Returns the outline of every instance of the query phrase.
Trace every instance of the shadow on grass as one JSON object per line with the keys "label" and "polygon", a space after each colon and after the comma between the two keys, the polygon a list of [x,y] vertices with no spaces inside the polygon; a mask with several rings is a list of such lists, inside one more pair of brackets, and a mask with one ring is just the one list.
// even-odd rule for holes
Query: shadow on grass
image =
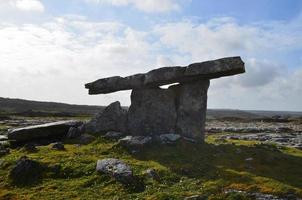
{"label": "shadow on grass", "polygon": [[[253,175],[270,178],[291,186],[299,188],[302,188],[302,184],[301,180],[302,174],[302,158],[296,156],[285,154],[273,145],[264,145],[248,146],[229,144],[223,144],[217,145],[205,143],[206,144],[194,144],[183,141],[174,146],[160,146],[155,145],[146,149],[138,155],[134,156],[138,159],[146,161],[151,160],[155,161],[165,166],[175,173],[185,176],[199,178],[207,180],[221,178],[234,182],[243,183],[251,183]],[[239,173],[246,173],[244,176]]]}

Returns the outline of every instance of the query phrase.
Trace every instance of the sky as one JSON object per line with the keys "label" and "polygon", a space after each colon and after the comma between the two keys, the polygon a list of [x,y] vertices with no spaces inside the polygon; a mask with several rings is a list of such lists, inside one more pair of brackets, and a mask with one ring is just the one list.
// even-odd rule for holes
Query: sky
{"label": "sky", "polygon": [[33,100],[62,102],[76,104],[105,105],[118,100],[124,105],[130,105],[130,91],[124,91],[103,95],[89,95],[83,84],[102,78],[116,75],[123,76],[146,72],[152,69],[167,66],[185,66],[192,63],[232,56],[241,56],[246,65],[246,74],[212,80],[208,95],[208,108],[246,109],[251,110],[279,110],[302,111],[302,0],[137,0],[0,0],[0,96]]}

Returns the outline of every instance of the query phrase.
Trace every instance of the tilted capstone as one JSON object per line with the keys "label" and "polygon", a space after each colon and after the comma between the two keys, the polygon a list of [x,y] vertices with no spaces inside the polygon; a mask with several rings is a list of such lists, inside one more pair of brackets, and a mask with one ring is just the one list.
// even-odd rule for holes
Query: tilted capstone
{"label": "tilted capstone", "polygon": [[[245,72],[244,62],[238,57],[229,57],[216,60],[191,64],[185,67],[178,66],[174,67],[166,67],[155,69],[144,74],[136,74],[131,76],[123,77],[118,76],[100,79],[91,83],[86,84],[85,87],[89,89],[89,94],[105,94],[123,90],[127,90],[132,89],[131,98],[131,104],[128,111],[124,110],[121,118],[116,117],[106,120],[107,116],[112,115],[107,112],[100,113],[97,118],[102,120],[93,119],[90,123],[95,127],[99,127],[97,133],[99,130],[116,131],[123,131],[131,135],[137,135],[154,136],[164,134],[178,134],[184,137],[194,139],[198,141],[204,141],[204,135],[207,104],[207,93],[211,79],[243,73]],[[177,85],[173,85],[166,89],[158,87],[164,85],[178,83]],[[116,118],[117,122],[111,122],[115,120]],[[113,124],[117,124],[116,128]],[[121,129],[121,122],[123,125]]]}

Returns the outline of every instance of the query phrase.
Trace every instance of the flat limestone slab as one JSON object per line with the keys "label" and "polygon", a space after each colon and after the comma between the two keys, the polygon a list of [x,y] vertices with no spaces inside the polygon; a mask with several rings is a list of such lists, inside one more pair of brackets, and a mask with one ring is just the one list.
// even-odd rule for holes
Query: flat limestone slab
{"label": "flat limestone slab", "polygon": [[48,123],[40,125],[30,126],[22,128],[13,129],[8,131],[8,139],[11,140],[18,142],[32,141],[32,140],[44,138],[59,137],[65,136],[67,133],[70,127],[75,127],[79,126],[82,122],[70,120],[68,121],[61,121],[52,123]]}
{"label": "flat limestone slab", "polygon": [[244,62],[242,61],[240,57],[228,57],[215,60],[191,64],[185,67],[175,66],[177,67],[166,67],[155,69],[144,74],[136,74],[131,76],[123,77],[117,76],[106,78],[100,79],[96,81],[86,84],[85,87],[89,90],[89,94],[105,94],[123,90],[147,88],[170,84],[175,83],[179,83],[190,82],[194,80],[205,79],[210,79],[233,75],[243,73],[245,72]]}

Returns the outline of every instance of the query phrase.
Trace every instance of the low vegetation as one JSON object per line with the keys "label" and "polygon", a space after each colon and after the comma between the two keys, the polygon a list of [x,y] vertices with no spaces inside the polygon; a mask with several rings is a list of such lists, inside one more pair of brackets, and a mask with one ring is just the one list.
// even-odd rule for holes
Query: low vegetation
{"label": "low vegetation", "polygon": [[[15,149],[9,154],[0,158],[0,199],[151,199],[182,199],[187,196],[202,195],[211,199],[249,199],[242,194],[226,193],[230,189],[273,194],[277,196],[283,196],[290,193],[302,197],[302,184],[301,180],[302,174],[302,151],[300,150],[252,142],[224,140],[214,136],[208,136],[205,144],[200,145],[182,141],[172,146],[152,146],[134,155],[117,146],[115,142],[100,138],[92,144],[80,146],[73,144],[65,144],[66,151],[60,151],[50,150],[50,146],[38,147],[38,152],[28,153],[21,149]],[[129,164],[134,169],[134,174],[143,179],[145,186],[144,191],[134,191],[125,187],[113,179],[95,172],[96,160],[105,158],[118,158]],[[47,166],[41,179],[33,184],[22,186],[12,183],[9,177],[9,172],[20,157],[24,155]],[[159,174],[161,179],[157,181],[144,176],[144,170],[154,168]]]}

